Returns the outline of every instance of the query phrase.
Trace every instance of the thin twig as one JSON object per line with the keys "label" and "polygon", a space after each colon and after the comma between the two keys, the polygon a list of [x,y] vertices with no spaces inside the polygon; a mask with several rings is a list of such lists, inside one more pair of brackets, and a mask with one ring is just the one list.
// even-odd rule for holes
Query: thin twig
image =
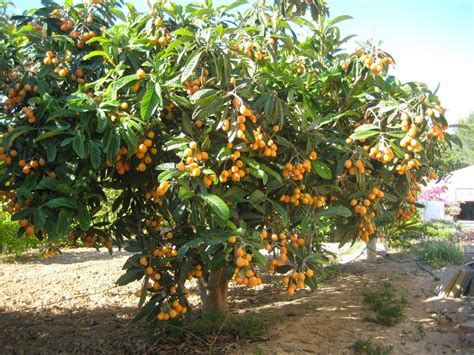
{"label": "thin twig", "polygon": [[214,339],[210,345],[209,350],[209,354],[213,353],[212,352],[212,348],[217,339],[220,334],[222,330],[224,325],[228,319],[230,314],[231,313],[227,313],[226,317],[222,323]]}
{"label": "thin twig", "polygon": [[199,340],[206,344],[210,344],[209,343],[208,341],[201,338],[190,331],[184,328],[176,326],[171,324],[167,324],[167,326],[173,327],[177,329],[181,330],[185,332]]}

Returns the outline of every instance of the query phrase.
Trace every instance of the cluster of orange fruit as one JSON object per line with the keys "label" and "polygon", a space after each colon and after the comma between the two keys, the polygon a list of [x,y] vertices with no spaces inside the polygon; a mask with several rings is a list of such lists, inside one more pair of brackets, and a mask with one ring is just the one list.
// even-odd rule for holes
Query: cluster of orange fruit
{"label": "cluster of orange fruit", "polygon": [[[295,181],[299,181],[303,180],[304,174],[310,172],[311,170],[311,164],[310,160],[306,159],[301,163],[292,164],[291,162],[286,163],[283,170],[281,174],[284,177],[288,177],[294,180]],[[314,160],[317,158],[317,154],[314,159],[311,160]]]}
{"label": "cluster of orange fruit", "polygon": [[356,173],[362,174],[365,172],[365,168],[364,164],[362,160],[358,159],[353,162],[349,159],[344,162],[344,166],[348,171],[349,175],[353,176],[357,174]]}
{"label": "cluster of orange fruit", "polygon": [[[379,51],[373,51],[369,52],[363,49],[359,49],[355,54],[359,57],[358,60],[365,65],[366,68],[372,71],[374,75],[378,75],[381,73],[391,65],[395,63],[392,58]],[[342,63],[342,68],[347,71],[350,65],[350,61],[351,60],[347,59]]]}
{"label": "cluster of orange fruit", "polygon": [[164,321],[178,317],[181,313],[181,315],[186,313],[188,309],[184,306],[180,304],[179,300],[174,300],[171,306],[171,309],[167,312],[162,312],[158,314],[157,319],[161,321]]}
{"label": "cluster of orange fruit", "polygon": [[231,159],[234,164],[227,169],[225,169],[221,172],[219,176],[219,181],[222,183],[226,183],[230,178],[234,182],[238,182],[247,175],[250,170],[245,167],[245,162],[239,159],[240,155],[240,151],[236,151],[231,155]]}
{"label": "cluster of orange fruit", "polygon": [[299,206],[301,202],[303,205],[313,205],[318,208],[322,208],[326,203],[327,198],[323,195],[316,195],[312,196],[308,193],[304,193],[305,185],[300,185],[302,186],[294,188],[293,192],[291,196],[285,194],[280,197],[279,201],[286,203],[291,203],[295,206]]}
{"label": "cluster of orange fruit", "polygon": [[93,247],[97,242],[99,243],[109,250],[112,250],[113,245],[110,240],[107,239],[102,237],[98,238],[97,236],[93,236],[85,234],[81,236],[81,240],[83,241],[83,246],[86,247]]}
{"label": "cluster of orange fruit", "polygon": [[123,175],[128,171],[130,170],[130,165],[128,161],[125,160],[127,160],[128,148],[124,146],[123,145],[120,149],[118,154],[116,158],[116,166],[117,172],[119,175]]}
{"label": "cluster of orange fruit", "polygon": [[[269,56],[267,55],[269,54],[255,50],[255,45],[252,41],[244,40],[242,44],[237,45],[233,46],[233,48],[239,51],[244,52],[245,55],[250,57],[253,53],[255,58],[255,59],[260,60],[265,59]],[[271,45],[275,43],[274,39],[270,37],[267,41],[267,43]]]}
{"label": "cluster of orange fruit", "polygon": [[[269,262],[269,271],[273,272],[274,270],[275,272],[275,268],[283,265],[287,262],[288,258],[287,253],[288,253],[288,249],[284,246],[280,246],[278,255]],[[270,243],[267,243],[266,250],[270,251],[272,247]],[[285,244],[286,242],[286,235],[285,237]],[[283,243],[283,240],[281,240],[281,243]]]}
{"label": "cluster of orange fruit", "polygon": [[[147,170],[147,166],[151,165],[153,162],[152,156],[158,154],[158,149],[154,145],[153,138],[155,137],[155,133],[150,130],[147,134],[146,138],[142,140],[139,144],[135,153],[135,157],[140,161],[137,165],[137,171],[141,172],[145,172]],[[127,107],[128,109],[128,104]]]}
{"label": "cluster of orange fruit", "polygon": [[410,154],[405,154],[404,157],[404,161],[399,163],[396,165],[396,169],[399,173],[400,174],[404,174],[409,170],[420,167],[422,165],[421,164],[418,159],[414,158],[411,158]]}
{"label": "cluster of orange fruit", "polygon": [[152,254],[153,254],[153,256],[158,258],[169,257],[176,257],[177,255],[177,250],[171,247],[165,245],[154,250]]}
{"label": "cluster of orange fruit", "polygon": [[56,56],[55,55],[53,51],[47,51],[43,60],[43,64],[48,66],[51,65],[55,65],[54,72],[60,76],[62,77],[66,77],[69,73],[69,69],[64,63],[68,63],[73,59],[69,55],[64,58],[64,62],[61,62],[60,58]]}
{"label": "cluster of orange fruit", "polygon": [[252,288],[262,284],[262,282],[261,278],[256,276],[254,271],[251,268],[247,267],[242,268],[238,267],[237,267],[234,274],[233,279],[237,284],[247,286],[248,288]]}
{"label": "cluster of orange fruit", "polygon": [[[162,216],[158,217],[153,217],[146,219],[145,224],[150,228],[158,232],[159,231],[160,231],[163,220],[164,220]],[[149,199],[148,197],[147,201]]]}
{"label": "cluster of orange fruit", "polygon": [[[159,272],[155,272],[155,269],[151,266],[147,266],[146,268],[146,272],[147,274],[153,282],[154,283],[148,282],[147,285],[147,289],[152,289],[156,291],[160,289],[161,287],[160,283],[159,282],[162,276],[161,275]],[[142,261],[140,258],[140,263],[142,263]]]}
{"label": "cluster of orange fruit", "polygon": [[30,224],[29,220],[27,219],[21,219],[19,223],[21,228],[23,228],[26,236],[28,237],[32,237],[35,233],[35,229],[34,225]]}
{"label": "cluster of orange fruit", "polygon": [[76,43],[76,47],[80,49],[84,47],[87,42],[91,39],[95,37],[97,37],[97,33],[95,31],[91,31],[85,32],[81,34],[81,33],[75,30],[74,30],[70,32],[70,37],[78,40]]}
{"label": "cluster of orange fruit", "polygon": [[293,296],[295,293],[297,289],[304,289],[305,285],[304,280],[305,282],[306,277],[310,278],[314,276],[314,272],[313,270],[308,268],[305,272],[299,272],[295,271],[289,276],[284,276],[282,281],[286,286],[287,284],[287,293],[289,297]]}
{"label": "cluster of orange fruit", "polygon": [[161,33],[159,36],[152,36],[150,39],[150,43],[155,46],[159,45],[162,47],[166,46],[170,42],[172,38],[169,32],[166,28],[164,28],[160,27],[163,25],[163,21],[161,17],[157,17],[154,22],[155,27],[157,27]]}
{"label": "cluster of orange fruit", "polygon": [[34,112],[30,107],[24,106],[21,111],[26,117],[29,124],[34,124],[36,121],[36,117]]}
{"label": "cluster of orange fruit", "polygon": [[[5,101],[5,106],[8,110],[12,110],[17,104],[21,103],[30,92],[38,93],[38,89],[37,84],[33,86],[27,83],[22,87],[18,81],[14,86],[8,89],[7,94],[7,98]],[[8,86],[7,84],[3,84],[2,88],[6,89]]]}
{"label": "cluster of orange fruit", "polygon": [[389,162],[394,159],[394,154],[392,148],[389,146],[385,146],[380,148],[376,147],[372,147],[370,150],[369,155],[370,158],[375,159],[379,161],[384,164]]}
{"label": "cluster of orange fruit", "polygon": [[71,80],[77,82],[77,83],[82,85],[85,84],[84,75],[84,70],[81,68],[77,68],[73,74],[71,74]]}
{"label": "cluster of orange fruit", "polygon": [[[250,148],[254,151],[258,150],[259,149],[263,149],[263,153],[262,151],[263,156],[268,157],[276,157],[278,148],[277,146],[272,139],[269,139],[266,143],[264,140],[264,136],[262,132],[261,131],[261,127],[258,127],[257,129],[253,131],[254,139],[254,143],[250,144]],[[240,125],[239,128],[240,130]]]}
{"label": "cluster of orange fruit", "polygon": [[199,278],[203,276],[202,266],[198,264],[192,267],[194,268],[188,273],[188,280],[190,280],[193,278]]}
{"label": "cluster of orange fruit", "polygon": [[256,117],[248,107],[244,104],[240,98],[236,96],[232,100],[232,105],[234,109],[238,110],[239,115],[240,119],[239,123],[245,123],[248,118],[252,123],[256,123],[257,119]]}
{"label": "cluster of orange fruit", "polygon": [[444,133],[443,131],[447,130],[448,126],[444,125],[440,127],[437,121],[435,121],[434,120],[433,125],[429,130],[427,134],[429,138],[436,138],[440,140],[444,140]]}
{"label": "cluster of orange fruit", "polygon": [[[210,158],[208,152],[200,151],[197,143],[192,140],[187,148],[183,151],[183,155],[184,161],[179,162],[177,165],[178,170],[182,172],[186,170],[190,173],[192,177],[199,178],[202,174],[202,164]],[[205,174],[202,178],[203,184],[207,187],[211,186],[216,177],[211,173],[209,174]]]}
{"label": "cluster of orange fruit", "polygon": [[413,204],[409,204],[407,205],[399,208],[395,213],[395,215],[397,219],[397,223],[401,224],[402,222],[406,220],[410,220],[412,218],[416,211],[416,206]]}
{"label": "cluster of orange fruit", "polygon": [[395,214],[397,218],[397,223],[402,223],[404,220],[408,220],[412,218],[416,211],[416,207],[415,203],[419,192],[421,190],[421,186],[419,184],[416,180],[417,179],[415,174],[411,173],[410,176],[410,182],[409,189],[405,198],[404,199],[405,204],[397,210]]}
{"label": "cluster of orange fruit", "polygon": [[244,267],[248,267],[250,264],[251,259],[252,261],[252,255],[248,253],[246,253],[244,249],[242,247],[238,247],[240,248],[235,249],[235,257],[236,257],[234,262],[236,266],[241,268]]}
{"label": "cluster of orange fruit", "polygon": [[34,170],[32,169],[36,169],[40,167],[44,167],[46,165],[46,161],[42,158],[38,160],[34,159],[29,162],[27,162],[24,160],[19,160],[18,165],[22,170],[23,174],[28,175]]}
{"label": "cluster of orange fruit", "polygon": [[160,204],[160,206],[162,202],[162,198],[166,193],[170,185],[171,184],[167,181],[162,181],[156,188],[149,191],[145,194],[145,198],[147,201],[152,200],[156,203]]}
{"label": "cluster of orange fruit", "polygon": [[358,234],[359,238],[366,242],[369,240],[370,235],[374,234],[376,230],[376,227],[372,220],[376,215],[375,203],[380,199],[384,199],[384,192],[375,187],[367,194],[366,198],[352,199],[351,201],[351,205],[354,209],[355,213],[361,216],[358,227]]}
{"label": "cluster of orange fruit", "polygon": [[60,18],[61,23],[60,30],[64,32],[68,31],[72,28],[74,27],[75,22],[72,20],[71,20],[64,18]]}
{"label": "cluster of orange fruit", "polygon": [[207,69],[203,69],[200,77],[190,81],[191,80],[186,80],[185,83],[186,87],[186,91],[188,95],[191,95],[200,90],[205,84],[207,80],[207,77],[209,73]]}

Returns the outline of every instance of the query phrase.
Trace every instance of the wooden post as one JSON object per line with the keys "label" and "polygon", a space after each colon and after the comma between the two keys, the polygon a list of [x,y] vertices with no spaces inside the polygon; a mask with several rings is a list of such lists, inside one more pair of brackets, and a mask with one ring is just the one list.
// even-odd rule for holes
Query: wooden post
{"label": "wooden post", "polygon": [[377,237],[374,237],[370,239],[367,244],[367,261],[370,262],[376,262],[377,258],[376,248],[377,246]]}

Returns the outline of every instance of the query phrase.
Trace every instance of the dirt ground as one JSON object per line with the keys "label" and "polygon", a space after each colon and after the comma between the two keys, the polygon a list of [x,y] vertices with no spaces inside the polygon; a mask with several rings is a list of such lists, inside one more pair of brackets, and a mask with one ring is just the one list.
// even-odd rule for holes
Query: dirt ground
{"label": "dirt ground", "polygon": [[[266,321],[267,341],[231,343],[228,348],[232,353],[265,354],[310,353],[323,354],[352,354],[356,340],[370,340],[377,345],[392,346],[392,354],[474,354],[474,348],[469,346],[465,331],[456,325],[467,320],[473,311],[470,299],[440,300],[433,298],[434,278],[414,265],[414,255],[393,254],[392,258],[401,262],[380,258],[377,263],[369,264],[361,260],[337,266],[335,276],[321,285],[320,289],[314,292],[304,291],[290,301],[282,288],[270,283],[254,291],[232,286],[229,305],[234,312],[256,314]],[[114,282],[122,273],[121,267],[130,254],[122,251],[112,254],[83,249],[71,249],[58,256],[43,260],[34,259],[18,262],[3,259],[0,263],[0,353],[80,353],[103,354],[140,353],[193,353],[185,344],[177,348],[161,347],[159,340],[149,338],[145,324],[129,324],[137,309],[137,297],[132,293],[140,287],[138,283],[116,288]],[[383,282],[390,282],[406,294],[408,301],[404,321],[394,327],[384,327],[364,320],[367,311],[363,301],[363,291]]]}

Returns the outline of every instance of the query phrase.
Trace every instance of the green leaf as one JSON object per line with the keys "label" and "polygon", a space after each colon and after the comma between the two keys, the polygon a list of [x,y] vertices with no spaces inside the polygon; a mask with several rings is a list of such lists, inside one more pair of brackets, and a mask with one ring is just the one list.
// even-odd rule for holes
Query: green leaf
{"label": "green leaf", "polygon": [[87,60],[89,59],[97,56],[106,57],[109,62],[113,62],[112,61],[109,55],[105,51],[95,50],[97,51],[93,51],[87,54],[83,57],[83,60]]}
{"label": "green leaf", "polygon": [[133,81],[135,81],[139,79],[138,75],[137,74],[133,74],[121,78],[113,82],[112,87],[111,85],[112,90],[117,91],[120,89],[124,86]]}
{"label": "green leaf", "polygon": [[185,66],[182,71],[181,78],[181,82],[185,82],[187,79],[191,77],[198,63],[203,52],[203,50],[199,50],[190,55],[188,60]]}
{"label": "green leaf", "polygon": [[332,172],[328,165],[318,160],[313,160],[312,163],[313,168],[314,168],[319,176],[324,179],[328,180],[332,178]]}
{"label": "green leaf", "polygon": [[46,202],[43,206],[53,208],[68,207],[66,208],[76,209],[77,207],[76,200],[74,199],[69,198],[65,197],[58,197],[50,200]]}
{"label": "green leaf", "polygon": [[181,175],[183,173],[175,169],[168,169],[159,174],[158,179],[158,181],[163,182],[161,181],[169,180],[173,178]]}
{"label": "green leaf", "polygon": [[190,248],[195,248],[201,245],[205,242],[204,238],[200,237],[191,240],[182,245],[179,249],[177,255],[177,260],[179,261],[183,260],[184,257],[189,249]]}
{"label": "green leaf", "polygon": [[134,281],[139,280],[144,276],[144,270],[143,268],[135,267],[130,267],[126,272],[126,273],[119,277],[119,279],[115,282],[120,286],[122,286]]}
{"label": "green leaf", "polygon": [[225,220],[229,219],[230,217],[230,211],[227,205],[221,198],[217,196],[212,194],[207,193],[202,195],[201,194],[202,199],[206,201],[207,203],[220,219]]}
{"label": "green leaf", "polygon": [[35,190],[47,189],[68,195],[73,195],[75,194],[75,190],[66,183],[64,182],[58,181],[58,180],[48,176],[45,176],[35,188]]}
{"label": "green leaf", "polygon": [[349,217],[352,215],[351,211],[347,208],[343,206],[332,206],[317,212],[316,216],[320,217],[324,216],[325,217],[332,217],[334,216]]}
{"label": "green leaf", "polygon": [[103,138],[104,142],[103,144],[105,148],[105,150],[107,154],[107,159],[111,162],[115,162],[116,156],[118,155],[120,148],[120,134],[114,129],[107,131]]}
{"label": "green leaf", "polygon": [[161,86],[157,83],[155,84],[151,82],[147,83],[146,93],[142,99],[141,104],[140,111],[142,119],[146,121],[150,119],[156,111],[158,107],[162,105]]}
{"label": "green leaf", "polygon": [[200,106],[205,106],[209,104],[213,101],[214,101],[217,95],[217,90],[213,89],[201,89],[194,93],[191,98],[191,102]]}
{"label": "green leaf", "polygon": [[97,170],[101,167],[102,163],[102,156],[101,145],[100,143],[95,141],[91,141],[89,144],[89,152],[90,160],[92,167],[96,170]]}
{"label": "green leaf", "polygon": [[57,232],[59,237],[65,236],[70,228],[72,223],[72,219],[74,214],[73,210],[72,210],[68,208],[62,208],[59,213],[58,217],[57,226]]}
{"label": "green leaf", "polygon": [[87,153],[85,147],[85,139],[84,135],[79,135],[75,137],[74,138],[72,142],[73,148],[79,158],[84,159],[87,155]]}
{"label": "green leaf", "polygon": [[361,125],[354,130],[354,132],[361,132],[371,130],[378,130],[379,128],[379,126],[372,124],[365,124]]}
{"label": "green leaf", "polygon": [[35,208],[34,210],[33,219],[35,228],[35,232],[39,232],[44,225],[45,225],[47,216],[46,212],[40,208]]}
{"label": "green leaf", "polygon": [[267,260],[264,255],[261,254],[257,249],[253,248],[250,249],[250,250],[254,260],[261,266],[265,269],[267,268],[268,264]]}
{"label": "green leaf", "polygon": [[35,142],[38,142],[43,140],[49,138],[59,135],[68,134],[70,135],[72,133],[62,130],[54,130],[42,134],[36,138],[35,137]]}
{"label": "green leaf", "polygon": [[288,223],[288,214],[284,207],[282,207],[282,205],[276,201],[269,199],[268,199],[273,206],[273,207],[280,215],[282,219],[283,225],[287,225]]}
{"label": "green leaf", "polygon": [[364,139],[373,136],[377,135],[381,132],[377,131],[373,131],[370,130],[366,131],[362,131],[353,133],[350,137],[351,138],[355,140]]}
{"label": "green leaf", "polygon": [[4,147],[8,149],[9,145],[13,143],[16,139],[17,138],[23,134],[30,131],[35,130],[35,128],[30,126],[20,126],[9,133],[8,137],[5,140],[3,144]]}
{"label": "green leaf", "polygon": [[78,202],[78,213],[77,215],[81,230],[85,232],[89,230],[91,222],[91,218],[86,204],[82,200]]}

